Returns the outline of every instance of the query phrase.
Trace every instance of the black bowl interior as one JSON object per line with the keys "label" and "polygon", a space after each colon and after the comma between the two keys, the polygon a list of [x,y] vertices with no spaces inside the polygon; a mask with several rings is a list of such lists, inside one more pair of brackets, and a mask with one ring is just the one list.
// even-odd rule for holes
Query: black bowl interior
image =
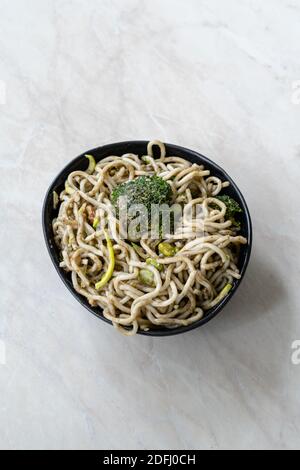
{"label": "black bowl interior", "polygon": [[[43,225],[44,235],[49,254],[56,269],[60,277],[70,291],[79,302],[87,309],[102,320],[110,324],[112,323],[103,317],[101,308],[92,308],[84,297],[80,296],[74,289],[71,280],[70,275],[59,267],[59,251],[55,244],[52,229],[52,221],[57,215],[57,211],[53,207],[53,191],[59,193],[63,190],[65,181],[70,172],[80,169],[84,171],[87,167],[87,161],[84,155],[91,154],[98,161],[108,156],[113,155],[119,156],[125,153],[132,153],[140,155],[146,154],[148,141],[129,141],[106,145],[88,151],[71,161],[57,176],[49,188],[46,195],[43,208]],[[188,326],[174,329],[161,328],[139,333],[140,334],[150,336],[168,336],[182,333],[196,328],[206,323],[216,316],[235,293],[245,273],[248,263],[251,251],[252,239],[252,232],[251,221],[249,211],[245,201],[239,189],[229,176],[216,164],[202,155],[196,152],[176,145],[166,144],[167,155],[179,156],[188,160],[193,163],[204,164],[206,168],[210,170],[212,175],[219,177],[222,181],[226,180],[230,182],[230,187],[226,189],[225,193],[233,197],[239,204],[243,210],[241,217],[241,235],[245,236],[248,240],[248,244],[242,246],[238,265],[241,275],[241,279],[234,282],[234,285],[229,294],[216,306],[207,312],[204,318]]]}

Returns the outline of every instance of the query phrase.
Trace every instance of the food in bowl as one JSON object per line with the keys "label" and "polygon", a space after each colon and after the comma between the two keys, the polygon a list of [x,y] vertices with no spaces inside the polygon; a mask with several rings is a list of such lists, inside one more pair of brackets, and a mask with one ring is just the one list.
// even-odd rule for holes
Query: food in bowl
{"label": "food in bowl", "polygon": [[247,239],[240,235],[242,210],[238,203],[226,193],[229,183],[214,175],[203,166],[177,156],[167,155],[165,145],[159,141],[150,141],[147,148],[147,155],[125,154],[121,156],[109,156],[97,162],[93,155],[87,155],[87,169],[73,171],[67,177],[64,189],[60,194],[53,192],[53,204],[59,211],[52,224],[54,236],[61,257],[60,268],[70,273],[73,286],[77,293],[86,298],[92,307],[103,309],[103,316],[125,335],[133,335],[139,331],[147,331],[162,327],[172,329],[193,324],[202,318],[229,294],[235,281],[241,277],[238,267],[240,247],[247,244]]}

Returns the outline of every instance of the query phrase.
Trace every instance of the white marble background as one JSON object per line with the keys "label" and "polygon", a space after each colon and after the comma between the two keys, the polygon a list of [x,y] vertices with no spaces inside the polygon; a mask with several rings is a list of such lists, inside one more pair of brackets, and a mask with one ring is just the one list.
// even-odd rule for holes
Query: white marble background
{"label": "white marble background", "polygon": [[[291,363],[292,342],[300,338],[299,281],[299,235],[300,93],[293,89],[300,79],[300,1],[294,0],[0,0],[0,151],[1,244],[0,281],[0,447],[14,449],[46,448],[83,449],[151,448],[190,449],[300,448],[300,367]],[[246,278],[236,296],[219,317],[203,328],[182,336],[160,339],[123,337],[83,309],[61,283],[48,257],[42,236],[41,221],[42,199],[51,180],[70,159],[88,149],[106,143],[122,140],[157,138],[199,150],[223,166],[234,178],[246,197],[253,217],[255,241],[253,255]]]}

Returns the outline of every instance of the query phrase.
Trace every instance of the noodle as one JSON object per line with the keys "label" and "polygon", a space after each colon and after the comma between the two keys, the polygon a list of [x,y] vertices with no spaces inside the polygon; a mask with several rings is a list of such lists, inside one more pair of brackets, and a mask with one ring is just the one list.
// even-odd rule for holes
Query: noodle
{"label": "noodle", "polygon": [[[172,328],[189,325],[199,320],[227,294],[235,279],[241,278],[237,266],[240,245],[247,243],[231,220],[226,218],[226,206],[222,199],[216,198],[229,183],[211,175],[204,167],[175,156],[166,156],[166,146],[157,140],[148,143],[147,156],[129,155],[107,157],[96,164],[91,174],[84,171],[74,171],[68,177],[65,190],[59,195],[59,209],[57,218],[52,221],[56,244],[59,248],[61,257],[60,267],[70,273],[74,289],[88,300],[92,307],[103,309],[103,314],[118,330],[127,335],[159,327]],[[175,248],[172,256],[158,255],[158,245],[163,240],[153,239],[148,232],[143,234],[137,245],[122,237],[120,223],[115,213],[111,198],[112,191],[119,185],[146,175],[157,175],[170,185],[174,203],[183,207],[181,231],[175,230],[162,238]],[[97,291],[96,284],[111,267],[112,275],[107,283]],[[141,270],[146,270],[153,284],[142,283],[140,276]],[[103,235],[107,227],[111,240],[111,248]],[[202,207],[202,218],[196,218],[197,205]],[[159,149],[160,157],[154,158],[154,148]],[[113,266],[111,258],[113,252],[114,258]],[[147,262],[148,258],[155,261]]]}

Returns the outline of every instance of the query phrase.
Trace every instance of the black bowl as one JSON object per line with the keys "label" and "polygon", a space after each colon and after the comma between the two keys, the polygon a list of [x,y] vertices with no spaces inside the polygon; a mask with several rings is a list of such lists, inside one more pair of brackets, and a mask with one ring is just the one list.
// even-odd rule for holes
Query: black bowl
{"label": "black bowl", "polygon": [[[99,318],[107,323],[111,324],[110,321],[103,317],[101,308],[92,308],[86,299],[75,291],[72,284],[70,275],[59,267],[59,251],[55,244],[53,234],[51,221],[57,216],[57,211],[53,207],[53,190],[59,194],[63,189],[66,178],[73,170],[85,170],[87,166],[86,154],[92,154],[97,161],[111,155],[121,155],[127,153],[132,153],[140,155],[146,154],[148,141],[127,141],[118,143],[110,144],[88,151],[71,161],[57,176],[49,188],[46,195],[43,207],[43,228],[45,240],[50,257],[60,277],[74,297],[87,309]],[[252,243],[252,231],[251,220],[248,208],[244,199],[239,189],[230,177],[216,164],[204,156],[196,152],[180,146],[170,144],[166,144],[167,155],[179,156],[185,158],[193,163],[204,164],[207,169],[211,170],[211,174],[230,182],[230,187],[226,189],[226,193],[234,198],[239,204],[243,211],[241,215],[241,234],[248,239],[248,244],[241,247],[240,256],[238,266],[241,275],[241,279],[234,281],[233,287],[228,295],[216,306],[207,312],[204,318],[190,325],[173,329],[162,328],[150,330],[146,332],[140,331],[138,333],[143,335],[152,336],[168,336],[183,333],[199,327],[205,324],[217,315],[234,295],[246,271],[250,256]]]}

